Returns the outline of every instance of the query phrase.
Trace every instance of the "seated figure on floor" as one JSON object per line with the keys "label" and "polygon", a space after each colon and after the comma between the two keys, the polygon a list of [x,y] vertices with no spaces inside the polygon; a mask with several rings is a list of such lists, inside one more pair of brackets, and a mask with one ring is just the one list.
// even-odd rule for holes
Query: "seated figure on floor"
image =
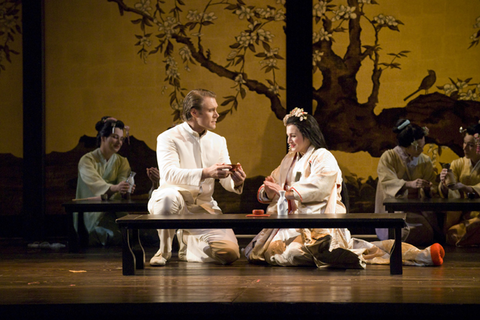
{"label": "seated figure on floor", "polygon": [[[187,93],[183,103],[183,114],[184,122],[160,134],[157,139],[157,157],[160,175],[160,187],[153,192],[148,204],[148,209],[151,214],[163,215],[199,213],[223,214],[213,197],[215,179],[219,179],[222,186],[228,191],[240,194],[243,190],[243,186],[246,176],[240,164],[232,167],[225,138],[210,131],[216,128],[216,122],[218,118],[216,96],[213,92],[201,88]],[[215,262],[223,264],[228,264],[237,260],[240,256],[238,242],[232,229],[190,229],[192,230],[178,230],[177,235],[180,244],[179,259],[191,262]],[[172,242],[176,231],[159,229],[160,247],[158,251],[150,261],[151,266],[164,266],[172,255]]]}
{"label": "seated figure on floor", "polygon": [[[377,166],[378,180],[375,203],[375,213],[386,213],[383,203],[386,198],[427,198],[436,196],[437,190],[436,174],[431,159],[426,155],[422,153],[425,145],[425,136],[429,133],[426,127],[422,128],[408,120],[399,119],[392,131],[397,134],[397,146],[383,153]],[[426,246],[431,244],[437,239],[443,243],[444,236],[437,220],[437,213],[420,211],[406,213],[406,219],[407,227],[402,229],[402,241],[416,245]],[[383,241],[388,238],[388,229],[376,229],[377,237]]]}
{"label": "seated figure on floor", "polygon": [[[97,149],[82,156],[78,164],[78,174],[76,194],[76,199],[94,198],[115,199],[126,198],[129,194],[130,184],[126,181],[131,171],[129,163],[127,159],[119,155],[118,152],[122,146],[124,141],[124,129],[128,135],[129,127],[125,126],[123,122],[112,117],[105,116],[96,124],[97,136]],[[126,213],[98,212],[84,212],[84,221],[85,227],[89,235],[89,245],[120,245],[122,241],[121,234],[115,220]],[[152,182],[152,187],[158,184],[158,169],[154,168],[148,168],[147,174]],[[74,215],[74,227],[78,232],[78,215]],[[131,194],[135,189],[135,185],[132,186]]]}
{"label": "seated figure on floor", "polygon": [[[284,118],[289,151],[279,166],[266,178],[257,195],[260,202],[269,204],[267,214],[277,214],[277,204],[281,191],[285,191],[285,197],[288,202],[288,214],[345,214],[346,210],[341,198],[342,173],[334,156],[327,149],[323,135],[315,118],[300,109],[296,108]],[[248,260],[253,263],[264,262],[272,265],[287,266],[327,266],[347,268],[365,268],[367,263],[389,263],[389,253],[394,240],[389,240],[370,243],[363,240],[352,238],[348,229],[339,229],[306,228],[302,229],[263,229],[244,250]],[[438,244],[423,250],[404,243],[402,247],[403,264],[422,265],[443,264],[443,248]]]}
{"label": "seated figure on floor", "polygon": [[[463,145],[464,157],[451,162],[450,169],[444,168],[440,174],[440,179],[439,190],[442,197],[455,198],[478,198],[480,194],[480,123],[470,126],[466,130],[460,129],[464,136]],[[480,211],[473,211],[471,212],[447,212],[445,216],[444,229],[446,233],[446,238],[447,244],[458,246],[467,246],[480,245]]]}

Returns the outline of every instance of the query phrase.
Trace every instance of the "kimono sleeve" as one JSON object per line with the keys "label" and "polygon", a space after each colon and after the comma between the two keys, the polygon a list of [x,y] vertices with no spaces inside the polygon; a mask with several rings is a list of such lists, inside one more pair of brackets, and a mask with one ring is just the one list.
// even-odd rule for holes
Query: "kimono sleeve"
{"label": "kimono sleeve", "polygon": [[378,187],[381,187],[385,196],[391,198],[395,198],[404,185],[406,181],[404,179],[398,178],[398,173],[394,163],[393,154],[396,151],[390,150],[383,153],[380,159],[377,167],[378,181]]}
{"label": "kimono sleeve", "polygon": [[90,192],[88,192],[92,195],[97,196],[103,194],[108,191],[108,190],[112,184],[106,182],[100,174],[95,166],[95,161],[91,155],[84,155],[80,160],[78,165],[79,179],[81,179],[83,183],[84,187],[86,186]]}

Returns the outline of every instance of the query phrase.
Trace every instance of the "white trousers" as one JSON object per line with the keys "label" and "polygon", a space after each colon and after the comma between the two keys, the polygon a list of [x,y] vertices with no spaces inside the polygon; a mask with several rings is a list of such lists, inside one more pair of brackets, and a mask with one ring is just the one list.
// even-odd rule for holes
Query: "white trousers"
{"label": "white trousers", "polygon": [[[232,263],[240,257],[238,242],[232,229],[190,229],[184,231],[183,240],[187,246],[186,259],[190,262],[219,262],[223,264]],[[205,209],[196,205],[188,206],[180,192],[172,188],[156,189],[148,204],[148,210],[150,214],[161,215],[179,214],[208,213]],[[159,253],[167,260],[171,257],[172,248],[172,244],[175,233],[175,229],[158,229],[158,233],[160,241]]]}

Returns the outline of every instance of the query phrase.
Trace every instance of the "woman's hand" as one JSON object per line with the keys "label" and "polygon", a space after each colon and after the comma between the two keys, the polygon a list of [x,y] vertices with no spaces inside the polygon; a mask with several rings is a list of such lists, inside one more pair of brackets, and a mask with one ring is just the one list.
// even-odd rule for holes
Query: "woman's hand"
{"label": "woman's hand", "polygon": [[267,176],[264,181],[264,187],[266,194],[269,199],[273,199],[277,193],[278,195],[280,190],[283,190],[280,185],[279,186],[271,176]]}
{"label": "woman's hand", "polygon": [[430,181],[422,179],[417,179],[412,181],[408,181],[405,183],[405,187],[413,189],[418,189],[422,188],[427,189],[431,187],[432,185],[432,183]]}
{"label": "woman's hand", "polygon": [[[109,190],[110,190],[112,194],[118,192],[122,194],[126,194],[128,191],[130,186],[128,182],[124,181],[123,181],[116,185],[112,185]],[[135,188],[135,184],[132,188],[132,193]]]}
{"label": "woman's hand", "polygon": [[445,181],[447,173],[448,173],[448,169],[445,169],[444,167],[440,173],[440,180],[443,185],[445,185]]}

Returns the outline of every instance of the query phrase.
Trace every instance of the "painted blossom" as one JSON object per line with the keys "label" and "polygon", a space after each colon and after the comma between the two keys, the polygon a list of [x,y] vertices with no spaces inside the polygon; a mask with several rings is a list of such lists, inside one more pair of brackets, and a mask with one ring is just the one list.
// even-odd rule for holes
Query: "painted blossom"
{"label": "painted blossom", "polygon": [[262,24],[258,21],[257,20],[253,21],[253,23],[249,24],[248,27],[251,31],[253,31],[257,25]]}
{"label": "painted blossom", "polygon": [[262,66],[271,67],[275,67],[277,64],[277,60],[272,58],[268,59],[267,59],[260,61],[260,63]]}
{"label": "painted blossom", "polygon": [[476,18],[476,22],[473,26],[473,28],[480,28],[480,16]]}
{"label": "painted blossom", "polygon": [[269,51],[265,51],[266,56],[269,57],[273,57],[279,53],[279,48],[277,47],[275,48],[273,48]]}
{"label": "painted blossom", "polygon": [[313,16],[316,17],[321,18],[325,17],[327,6],[325,2],[324,1],[320,1],[314,5],[313,8]]}
{"label": "painted blossom", "polygon": [[285,12],[282,10],[278,10],[275,15],[274,18],[275,21],[284,21],[285,19]]}
{"label": "painted blossom", "polygon": [[253,44],[254,39],[252,39],[252,37],[250,33],[245,32],[241,32],[241,34],[240,35],[235,37],[238,43],[243,47],[247,47],[251,44]]}
{"label": "painted blossom", "polygon": [[382,14],[377,15],[379,16],[374,17],[374,21],[378,23],[380,25],[384,25],[386,22],[386,17]]}
{"label": "painted blossom", "polygon": [[332,21],[343,20],[355,19],[357,16],[355,12],[356,7],[352,7],[341,5],[340,6],[339,10],[335,11],[334,12],[335,16],[332,19]]}
{"label": "painted blossom", "polygon": [[168,77],[173,78],[179,78],[180,74],[179,75],[177,63],[173,57],[167,57],[166,61],[165,59],[166,67],[166,73]]}
{"label": "painted blossom", "polygon": [[322,26],[322,28],[319,32],[319,36],[320,40],[330,41],[332,36],[332,34],[328,33]]}
{"label": "painted blossom", "polygon": [[443,87],[443,91],[444,90],[446,95],[450,95],[452,92],[457,91],[457,90],[456,86],[450,83],[446,83]]}
{"label": "painted blossom", "polygon": [[172,35],[177,33],[176,27],[180,24],[179,23],[174,17],[167,17],[167,18],[162,25],[162,23],[159,23],[159,26],[158,31],[165,34],[168,37],[166,38],[170,38]]}
{"label": "painted blossom", "polygon": [[358,2],[360,3],[367,4],[371,4],[371,0],[359,0]]}
{"label": "painted blossom", "polygon": [[235,78],[234,80],[237,85],[240,85],[246,83],[246,81],[244,79],[242,74],[238,74]]}
{"label": "painted blossom", "polygon": [[470,89],[469,89],[467,93],[462,92],[460,95],[459,100],[477,100],[478,98],[478,97],[477,93]]}
{"label": "painted blossom", "polygon": [[190,49],[186,46],[183,47],[179,49],[179,53],[183,60],[189,60],[191,57],[191,53]]}
{"label": "painted blossom", "polygon": [[277,5],[278,4],[285,5],[286,1],[287,0],[276,0]]}
{"label": "painted blossom", "polygon": [[456,86],[458,89],[460,91],[467,87],[468,86],[467,82],[463,81],[459,80],[461,81],[457,81],[456,84]]}
{"label": "painted blossom", "polygon": [[268,91],[273,92],[271,93],[277,94],[279,93],[279,89],[280,89],[278,85],[271,85],[270,87],[269,85]]}
{"label": "painted blossom", "polygon": [[205,21],[212,22],[212,21],[217,19],[217,17],[216,17],[214,12],[211,12],[207,14],[203,14],[203,21]]}
{"label": "painted blossom", "polygon": [[259,29],[256,34],[258,39],[262,41],[271,42],[274,36],[270,31],[267,31],[263,29]]}
{"label": "painted blossom", "polygon": [[472,41],[476,41],[480,40],[480,34],[479,32],[475,32],[474,34],[470,36],[470,38]]}
{"label": "painted blossom", "polygon": [[152,9],[152,7],[150,5],[150,0],[140,0],[140,2],[135,3],[134,7],[139,10],[143,12],[144,13],[149,14],[149,13]]}
{"label": "painted blossom", "polygon": [[253,14],[250,8],[243,6],[241,6],[241,8],[236,10],[235,12],[240,20],[243,20],[244,18],[249,19],[251,18]]}
{"label": "painted blossom", "polygon": [[397,26],[398,24],[398,23],[394,17],[390,15],[386,17],[386,23],[390,26]]}
{"label": "painted blossom", "polygon": [[234,49],[228,54],[227,59],[228,60],[232,60],[238,55],[239,51],[235,49]]}
{"label": "painted blossom", "polygon": [[314,32],[313,31],[312,38],[312,43],[316,43],[316,42],[320,41],[320,35],[318,33]]}
{"label": "painted blossom", "polygon": [[312,62],[313,66],[318,65],[316,64],[322,60],[322,58],[323,54],[324,56],[324,52],[320,52],[319,50],[315,50],[313,54],[313,60]]}
{"label": "painted blossom", "polygon": [[152,43],[150,39],[144,36],[139,40],[139,45],[150,47]]}
{"label": "painted blossom", "polygon": [[201,17],[197,10],[189,10],[187,16],[187,20],[191,21],[192,22],[199,22]]}

